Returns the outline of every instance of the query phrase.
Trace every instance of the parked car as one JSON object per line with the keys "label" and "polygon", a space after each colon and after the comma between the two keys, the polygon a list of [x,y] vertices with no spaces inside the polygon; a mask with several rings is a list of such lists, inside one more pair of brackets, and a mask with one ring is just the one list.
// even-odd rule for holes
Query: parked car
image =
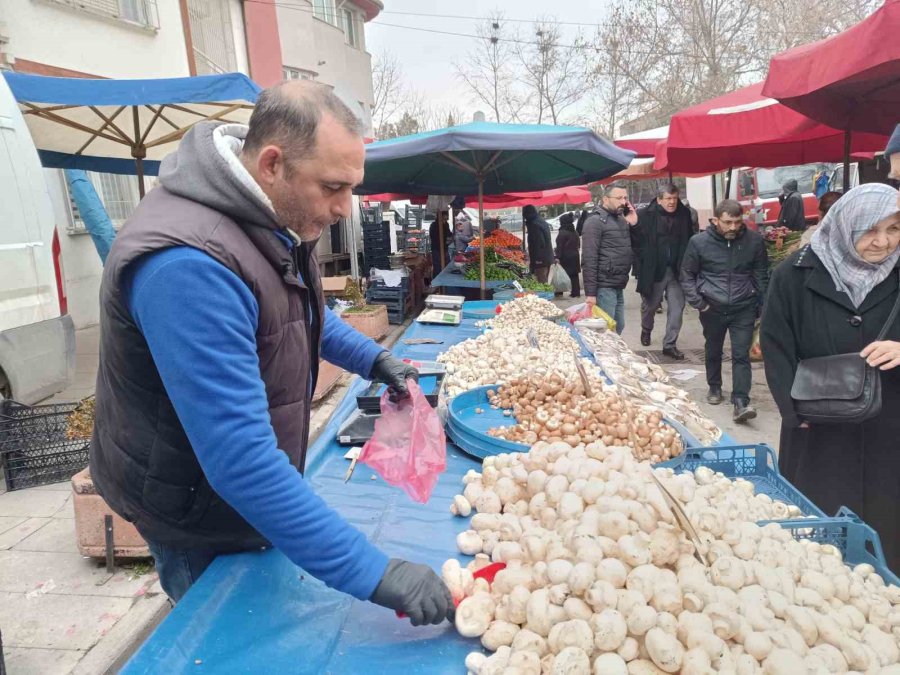
{"label": "parked car", "polygon": [[74,325],[68,313],[59,241],[52,205],[37,151],[18,106],[4,78],[0,75],[0,398],[11,398],[24,403],[32,403],[64,389],[75,369],[75,346]]}

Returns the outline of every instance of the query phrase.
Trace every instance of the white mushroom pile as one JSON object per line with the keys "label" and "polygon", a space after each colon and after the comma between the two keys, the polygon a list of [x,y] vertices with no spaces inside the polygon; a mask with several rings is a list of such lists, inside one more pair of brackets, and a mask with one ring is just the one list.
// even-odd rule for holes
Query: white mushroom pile
{"label": "white mushroom pile", "polygon": [[665,461],[681,454],[683,450],[682,440],[671,426],[665,425],[660,414],[653,410],[646,412],[604,388],[599,376],[592,379],[592,397],[586,396],[581,382],[567,382],[555,373],[548,378],[522,378],[513,380],[487,393],[492,407],[504,409],[504,415],[510,410],[516,421],[516,425],[492,428],[487,432],[492,436],[529,445],[541,440],[550,442],[563,441],[571,445],[599,440],[608,446],[621,445],[630,447],[637,458],[654,462]]}
{"label": "white mushroom pile", "polygon": [[651,405],[668,418],[681,424],[703,445],[712,445],[722,437],[722,431],[715,423],[703,414],[698,405],[685,390],[672,384],[664,369],[632,351],[620,336],[610,331],[600,332],[588,329],[579,329],[579,334],[606,375],[622,393],[637,403]]}
{"label": "white mushroom pile", "polygon": [[[505,309],[496,318],[483,322],[486,332],[478,337],[466,340],[453,346],[438,357],[438,361],[446,365],[446,375],[444,381],[447,395],[451,398],[465,391],[482,386],[505,383],[514,378],[531,376],[546,377],[555,372],[574,382],[577,378],[573,355],[579,353],[580,347],[566,328],[543,318],[543,303],[558,311],[552,304],[535,296],[524,296],[501,306]],[[596,371],[596,366],[588,359],[582,359],[587,368]],[[537,349],[532,345],[529,335],[537,341]]]}
{"label": "white mushroom pile", "polygon": [[[478,637],[491,655],[472,651],[465,660],[468,672],[480,675],[534,675],[549,674],[643,675],[680,672],[689,675],[717,673],[780,675],[841,672],[900,674],[900,587],[888,586],[869,564],[848,569],[835,547],[795,539],[775,522],[761,527],[747,519],[791,514],[791,509],[770,500],[755,501],[748,485],[705,470],[677,475],[636,461],[627,448],[538,442],[528,453],[500,455],[486,459],[481,474],[471,471],[464,477],[465,492],[455,498],[451,510],[462,517],[472,512],[471,529],[458,535],[459,550],[476,558],[464,568],[454,559],[444,564],[443,577],[457,600],[456,627],[463,636]],[[710,567],[701,564],[651,476],[651,470],[676,499],[684,502]],[[471,574],[492,561],[506,563],[491,585]]]}

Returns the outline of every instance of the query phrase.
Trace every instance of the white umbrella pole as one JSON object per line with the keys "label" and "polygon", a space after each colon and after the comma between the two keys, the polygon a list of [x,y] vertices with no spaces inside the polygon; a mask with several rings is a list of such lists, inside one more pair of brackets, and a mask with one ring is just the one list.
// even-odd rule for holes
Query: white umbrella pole
{"label": "white umbrella pole", "polygon": [[479,248],[480,268],[481,294],[481,299],[485,299],[486,293],[485,266],[485,260],[484,251],[485,247],[484,224],[483,187],[483,177],[478,176],[478,186],[479,190],[478,194],[479,204],[479,222],[480,244]]}

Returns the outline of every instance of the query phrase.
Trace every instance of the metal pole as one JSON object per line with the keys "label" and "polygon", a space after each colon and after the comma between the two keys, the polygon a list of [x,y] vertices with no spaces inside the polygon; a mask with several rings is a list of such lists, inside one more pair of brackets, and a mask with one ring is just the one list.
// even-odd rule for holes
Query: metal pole
{"label": "metal pole", "polygon": [[729,168],[726,176],[725,191],[724,199],[730,199],[731,186],[732,182],[733,168]]}
{"label": "metal pole", "polygon": [[135,158],[136,167],[136,171],[138,182],[139,197],[141,200],[145,197],[145,193],[144,176],[143,159],[139,157]]}
{"label": "metal pole", "polygon": [[479,218],[480,237],[479,256],[480,270],[481,292],[481,300],[485,299],[486,293],[485,266],[485,258],[484,253],[485,247],[484,238],[484,219],[483,215],[484,211],[483,202],[483,177],[479,174],[478,179]]}
{"label": "metal pole", "polygon": [[849,127],[845,130],[844,139],[844,150],[843,173],[843,193],[846,194],[850,188],[850,174],[849,167],[850,161],[851,135],[851,131]]}
{"label": "metal pole", "polygon": [[107,573],[111,574],[115,572],[114,557],[114,537],[112,516],[108,514],[104,516],[105,542],[106,564]]}
{"label": "metal pole", "polygon": [[446,254],[445,232],[446,224],[446,218],[449,214],[449,212],[438,210],[437,216],[439,229],[439,241],[440,249],[439,253],[440,257],[441,269],[436,272],[435,277],[447,267]]}
{"label": "metal pole", "polygon": [[711,177],[712,194],[713,208],[717,205],[718,201],[717,190],[717,182],[716,178],[717,174],[712,174]]}

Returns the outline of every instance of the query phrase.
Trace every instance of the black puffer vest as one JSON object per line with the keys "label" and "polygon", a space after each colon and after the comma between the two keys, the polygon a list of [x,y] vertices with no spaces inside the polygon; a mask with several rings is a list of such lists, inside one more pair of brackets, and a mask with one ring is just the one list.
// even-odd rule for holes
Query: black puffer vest
{"label": "black puffer vest", "polygon": [[207,481],[163,385],[145,339],[128,312],[121,283],[125,268],[142,255],[169,247],[189,246],[205,252],[238,275],[252,291],[260,309],[256,340],[262,379],[268,396],[270,417],[279,445],[296,467],[301,465],[307,448],[311,395],[316,383],[324,303],[316,258],[307,245],[296,247],[293,256],[270,228],[240,224],[210,208],[157,187],[147,195],[114,242],[104,269],[100,294],[101,308],[100,360],[96,392],[96,418],[91,450],[91,474],[101,494],[117,514],[134,523],[143,536],[153,542],[184,548],[210,546],[222,551],[247,549],[267,544],[262,536],[214,492]]}

